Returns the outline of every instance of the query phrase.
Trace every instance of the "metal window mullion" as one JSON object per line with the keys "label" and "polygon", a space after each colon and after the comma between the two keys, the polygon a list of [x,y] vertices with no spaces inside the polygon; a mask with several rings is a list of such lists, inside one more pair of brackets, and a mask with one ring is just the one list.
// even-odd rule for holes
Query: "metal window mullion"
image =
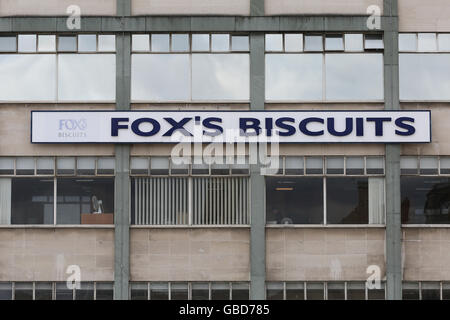
{"label": "metal window mullion", "polygon": [[192,218],[193,210],[193,184],[192,177],[189,177],[188,180],[188,225],[192,225],[193,217]]}
{"label": "metal window mullion", "polygon": [[324,212],[323,213],[323,224],[326,225],[327,225],[327,180],[325,176],[323,178],[323,208]]}
{"label": "metal window mullion", "polygon": [[57,223],[57,179],[55,175],[54,179],[54,183],[53,198],[54,196],[53,202],[53,206],[54,220],[53,224],[56,225]]}

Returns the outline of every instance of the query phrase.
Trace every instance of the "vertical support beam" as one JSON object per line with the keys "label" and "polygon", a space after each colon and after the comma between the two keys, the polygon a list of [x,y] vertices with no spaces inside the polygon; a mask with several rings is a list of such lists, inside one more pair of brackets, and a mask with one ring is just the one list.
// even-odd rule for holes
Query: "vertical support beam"
{"label": "vertical support beam", "polygon": [[[265,180],[261,173],[259,164],[251,164],[250,189],[251,189],[250,210],[251,217],[250,256],[250,272],[251,286],[250,291],[252,300],[260,300],[265,299],[266,258],[265,219]],[[250,36],[250,106],[251,110],[264,110],[265,88],[265,80],[264,33],[252,33]],[[258,152],[256,148],[249,148],[249,152]]]}
{"label": "vertical support beam", "polygon": [[250,0],[250,15],[253,16],[264,16],[265,14],[265,0]]}
{"label": "vertical support beam", "polygon": [[[400,191],[400,161],[401,145],[395,144],[386,144],[386,153],[386,256],[387,300],[398,300],[402,299],[402,241]],[[384,0],[384,14],[389,22],[384,33],[385,45],[384,68],[385,110],[400,110],[399,91],[399,70],[398,63],[399,59],[398,50],[398,7],[397,0]]]}
{"label": "vertical support beam", "polygon": [[131,14],[131,0],[116,0],[116,12],[117,16],[130,16]]}
{"label": "vertical support beam", "polygon": [[[129,299],[129,285],[130,263],[129,259],[130,243],[130,182],[129,169],[130,149],[130,145],[115,145],[115,163],[116,163],[114,217],[115,225],[115,237],[114,282],[114,300],[125,300]],[[131,47],[130,34],[116,34],[116,110],[130,110],[131,75]],[[131,7],[131,0],[117,0],[117,15],[129,15]]]}

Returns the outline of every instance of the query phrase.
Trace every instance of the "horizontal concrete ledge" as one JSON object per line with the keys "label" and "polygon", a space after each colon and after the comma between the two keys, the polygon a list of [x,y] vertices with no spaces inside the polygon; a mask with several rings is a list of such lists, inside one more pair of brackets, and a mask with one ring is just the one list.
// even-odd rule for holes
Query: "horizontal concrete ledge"
{"label": "horizontal concrete ledge", "polygon": [[317,225],[313,224],[309,225],[294,225],[286,224],[282,225],[272,224],[274,225],[270,224],[265,226],[267,227],[265,228],[282,229],[356,229],[379,228],[383,229],[387,226],[383,225],[377,224],[366,224],[368,225],[360,224],[337,225]]}
{"label": "horizontal concrete ledge", "polygon": [[0,225],[0,229],[114,229],[114,225]]}
{"label": "horizontal concrete ledge", "polygon": [[132,225],[131,224],[130,229],[231,229],[250,229],[250,225],[194,225],[189,226],[183,225],[158,225],[160,226],[152,225]]}
{"label": "horizontal concrete ledge", "polygon": [[409,228],[450,228],[450,224],[402,224],[402,228],[408,229]]}
{"label": "horizontal concrete ledge", "polygon": [[381,30],[369,30],[367,26],[368,15],[326,15],[322,16],[306,15],[299,16],[268,16],[260,17],[224,16],[160,16],[94,17],[81,17],[81,29],[71,30],[67,28],[67,17],[6,17],[0,18],[0,32],[31,32],[35,33],[44,32],[106,32],[175,32],[179,31],[190,32],[267,32],[290,31],[337,31],[341,32],[352,31],[378,32],[391,28],[394,17],[381,16]]}

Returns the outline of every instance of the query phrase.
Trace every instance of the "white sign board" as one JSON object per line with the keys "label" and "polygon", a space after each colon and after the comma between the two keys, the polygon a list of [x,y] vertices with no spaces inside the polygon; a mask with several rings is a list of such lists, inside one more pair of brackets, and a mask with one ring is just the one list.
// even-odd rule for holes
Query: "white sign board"
{"label": "white sign board", "polygon": [[225,142],[229,143],[244,142],[314,143],[424,143],[431,142],[431,111],[381,111],[215,111],[31,111],[31,143],[132,143]]}

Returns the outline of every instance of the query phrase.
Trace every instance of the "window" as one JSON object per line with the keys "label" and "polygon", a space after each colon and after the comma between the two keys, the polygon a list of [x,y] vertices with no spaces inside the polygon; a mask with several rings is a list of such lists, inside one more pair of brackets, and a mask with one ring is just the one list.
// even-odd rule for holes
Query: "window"
{"label": "window", "polygon": [[346,296],[345,287],[345,283],[328,283],[327,286],[327,299],[330,300],[345,300]]}
{"label": "window", "polygon": [[0,282],[0,300],[12,300],[12,285],[13,284],[9,283]]}
{"label": "window", "polygon": [[171,297],[170,295],[171,300],[188,300],[188,283],[171,283],[170,287],[171,291]]}
{"label": "window", "polygon": [[169,300],[169,288],[168,283],[151,283],[150,286],[150,299],[153,300]]}
{"label": "window", "polygon": [[131,283],[130,286],[130,299],[133,300],[148,300],[148,284],[146,283]]}
{"label": "window", "polygon": [[103,224],[113,224],[112,218],[114,211],[114,178],[108,178],[86,179],[76,178],[62,178],[57,180],[57,224],[91,224],[92,218],[104,219]]}
{"label": "window", "polygon": [[289,300],[304,300],[305,298],[305,288],[304,283],[297,283],[293,282],[293,283],[288,282],[287,284],[286,282],[286,299]]}
{"label": "window", "polygon": [[[363,34],[328,34],[324,35],[305,34],[273,34],[266,34],[266,85],[266,102],[326,101],[382,101],[384,96],[383,73],[383,54],[369,51],[383,49],[383,41],[381,36],[375,35],[366,35],[364,49],[363,47]],[[322,53],[325,51],[340,51],[343,53]],[[309,53],[298,53],[304,51]]]}
{"label": "window", "polygon": [[266,177],[267,224],[319,224],[323,223],[323,178],[284,178]]}
{"label": "window", "polygon": [[193,283],[191,284],[192,288],[192,300],[209,300],[209,284],[207,283]]}
{"label": "window", "polygon": [[267,283],[266,286],[266,299],[269,300],[284,300],[284,290],[283,283],[276,282],[274,283]]}
{"label": "window", "polygon": [[96,300],[113,300],[114,291],[113,290],[113,283],[96,283]]}
{"label": "window", "polygon": [[250,294],[249,288],[249,284],[247,283],[231,283],[232,290],[231,294],[232,298],[232,300],[249,300],[249,292]]}
{"label": "window", "polygon": [[53,284],[49,282],[50,283],[46,283],[44,282],[42,283],[35,283],[35,300],[52,300],[53,298]]}
{"label": "window", "polygon": [[421,177],[401,176],[401,203],[402,223],[415,224],[446,224],[450,223],[450,179],[442,177]]}
{"label": "window", "polygon": [[327,223],[334,224],[368,224],[368,178],[330,178],[327,178]]}
{"label": "window", "polygon": [[420,299],[419,288],[419,283],[409,282],[404,282],[402,288],[402,299],[405,300],[418,300]]}
{"label": "window", "polygon": [[211,286],[211,299],[214,300],[230,300],[230,284],[228,283],[212,283]]}
{"label": "window", "polygon": [[308,282],[306,288],[306,294],[307,300],[324,300],[324,283],[316,282]]}
{"label": "window", "polygon": [[86,282],[81,282],[80,284],[80,288],[75,288],[75,300],[94,300],[94,288],[95,284],[94,283]]}
{"label": "window", "polygon": [[[20,34],[16,36],[0,37],[0,101],[11,102],[79,102],[93,101],[100,102],[110,102],[115,100],[115,35],[105,35],[87,34],[58,36],[51,35]],[[18,44],[16,49],[16,40]]]}
{"label": "window", "polygon": [[14,284],[14,300],[33,300],[33,283],[31,282],[18,282]]}
{"label": "window", "polygon": [[60,283],[56,283],[56,300],[74,300],[74,289],[68,287],[67,283],[66,282],[62,282]]}
{"label": "window", "polygon": [[347,300],[366,300],[366,296],[365,283],[361,282],[350,282],[348,283],[347,284]]}
{"label": "window", "polygon": [[421,286],[421,300],[440,300],[440,283],[436,282],[422,282],[420,288]]}
{"label": "window", "polygon": [[[202,178],[198,177],[153,177],[151,178],[132,178],[132,213],[132,224],[163,225],[183,225],[192,224],[196,225],[239,224],[249,224],[248,197],[248,177],[208,177]],[[192,198],[189,202],[189,194]]]}
{"label": "window", "polygon": [[[134,54],[132,56],[132,100],[138,102],[152,101],[157,102],[196,101],[224,101],[237,102],[249,100],[249,74],[250,68],[248,52],[249,46],[248,36],[241,35],[219,34],[153,34],[149,35],[137,34],[132,36]],[[192,44],[192,51],[189,46],[191,38]]]}
{"label": "window", "polygon": [[[11,185],[3,184],[2,191],[9,195],[8,199],[11,199],[11,210],[10,214],[11,224],[53,224],[54,220],[53,208],[54,184],[54,180],[46,178],[15,178],[6,180]],[[8,215],[8,213],[6,212],[1,215]]]}

